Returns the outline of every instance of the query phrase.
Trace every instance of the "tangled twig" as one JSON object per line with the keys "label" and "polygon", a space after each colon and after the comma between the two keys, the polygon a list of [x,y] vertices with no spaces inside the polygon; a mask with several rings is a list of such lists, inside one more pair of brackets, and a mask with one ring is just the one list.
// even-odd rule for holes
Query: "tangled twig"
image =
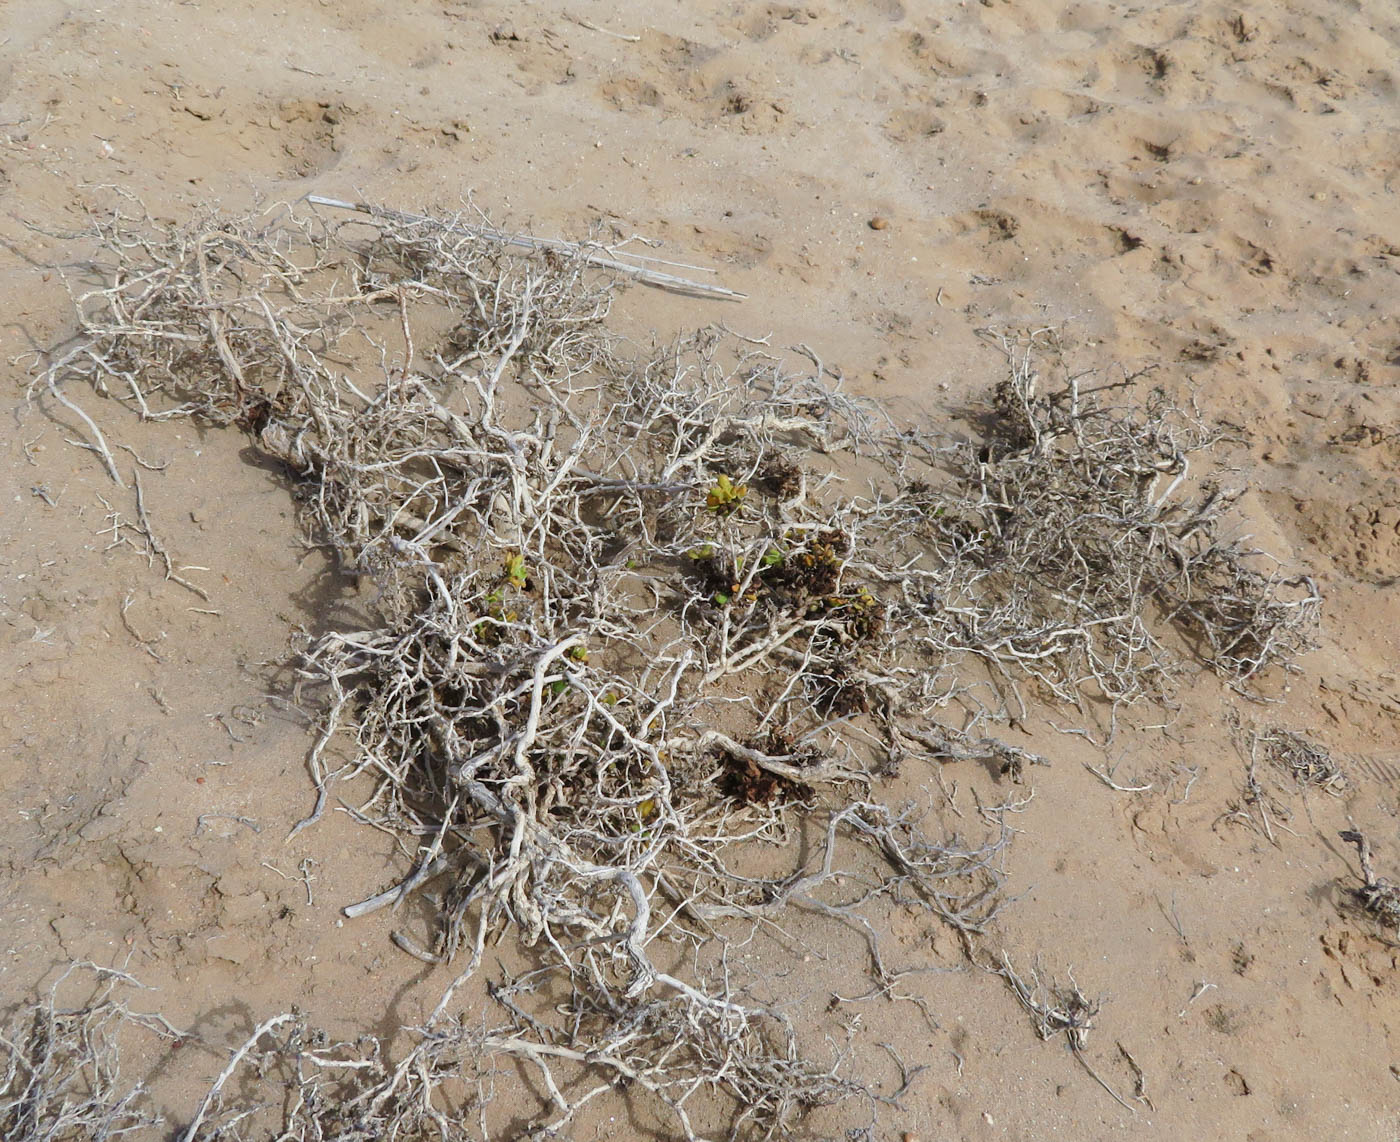
{"label": "tangled twig", "polygon": [[[183,1036],[160,1016],[133,1012],[119,996],[119,988],[140,986],[125,972],[84,962],[67,968],[40,1002],[14,1016],[0,1034],[0,1136],[10,1142],[106,1142],[126,1135],[154,1132],[163,1120],[149,1108],[145,1090],[141,1083],[128,1084],[122,1075],[122,1044],[133,1034],[144,1032],[173,1043]],[[90,978],[92,984],[84,1001],[75,1006],[66,998],[78,981]]]}

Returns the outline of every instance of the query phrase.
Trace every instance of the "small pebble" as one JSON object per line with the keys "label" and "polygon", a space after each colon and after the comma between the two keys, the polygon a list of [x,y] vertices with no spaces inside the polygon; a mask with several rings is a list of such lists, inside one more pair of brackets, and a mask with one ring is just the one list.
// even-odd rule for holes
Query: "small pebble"
{"label": "small pebble", "polygon": [[919,1142],[919,1138],[917,1134],[911,1131],[905,1131],[901,1137],[903,1142]]}
{"label": "small pebble", "polygon": [[885,230],[889,225],[889,220],[882,216],[875,216],[870,219],[868,224],[871,229],[876,231]]}

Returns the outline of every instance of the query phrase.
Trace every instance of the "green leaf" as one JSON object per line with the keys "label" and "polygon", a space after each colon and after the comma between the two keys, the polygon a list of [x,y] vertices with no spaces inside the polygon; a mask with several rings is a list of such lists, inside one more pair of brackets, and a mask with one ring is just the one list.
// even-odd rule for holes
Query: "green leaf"
{"label": "green leaf", "polygon": [[706,499],[706,505],[708,509],[722,515],[732,514],[740,505],[747,494],[748,489],[746,485],[734,485],[727,475],[721,474],[717,478],[716,484],[710,490]]}
{"label": "green leaf", "polygon": [[518,552],[509,552],[504,559],[504,571],[509,582],[518,589],[524,590],[527,583],[527,572],[525,558]]}

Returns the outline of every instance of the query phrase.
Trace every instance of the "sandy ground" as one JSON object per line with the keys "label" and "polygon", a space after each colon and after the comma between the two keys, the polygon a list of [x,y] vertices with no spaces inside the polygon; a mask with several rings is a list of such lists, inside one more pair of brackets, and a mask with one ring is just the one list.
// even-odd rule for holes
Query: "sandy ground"
{"label": "sandy ground", "polygon": [[[1001,359],[978,329],[1058,329],[1069,363],[1107,375],[1151,365],[1241,432],[1247,528],[1316,578],[1328,597],[1322,646],[1252,703],[1202,678],[1168,730],[1126,729],[1104,752],[1038,719],[1025,743],[1055,758],[1018,821],[1005,945],[1105,998],[1086,1056],[1108,1083],[1131,1096],[1135,1058],[1150,1098],[1125,1112],[1056,1043],[1042,1044],[999,980],[950,970],[920,978],[929,1021],[911,1003],[844,1005],[853,1044],[874,1059],[881,1041],[928,1068],[874,1136],[934,1139],[1394,1139],[1400,1136],[1400,986],[1395,947],[1346,904],[1357,863],[1336,833],[1350,818],[1373,837],[1382,873],[1400,874],[1397,634],[1400,629],[1400,185],[1400,17],[1386,0],[1206,0],[1148,5],[1008,0],[925,6],[893,0],[788,4],[309,0],[90,4],[11,0],[0,13],[0,354],[9,382],[0,479],[0,1007],[24,1002],[70,958],[122,963],[160,992],[152,1003],[211,1045],[159,1063],[157,1092],[174,1122],[251,1024],[294,1003],[336,1034],[389,1030],[421,1016],[443,981],[392,947],[389,918],[342,922],[337,911],[402,874],[393,843],[335,814],[288,845],[282,838],[309,806],[302,721],[269,701],[291,629],[353,613],[358,597],[299,538],[285,489],[231,434],[147,425],[89,393],[84,405],[111,436],[166,469],[144,474],[148,516],[208,603],[168,581],[110,527],[137,511],[89,455],[64,443],[78,426],[22,403],[28,357],[72,328],[59,264],[76,256],[54,233],[76,229],[110,183],[172,220],[205,203],[240,210],[319,192],[407,208],[457,206],[468,193],[494,216],[539,234],[638,233],[664,241],[666,255],[707,263],[750,299],[727,307],[632,290],[619,316],[637,334],[713,321],[817,349],[860,390],[907,410],[952,417],[1000,377]],[[1234,722],[1300,729],[1333,749],[1350,777],[1344,797],[1277,791],[1275,841],[1227,817],[1245,775]],[[829,935],[802,985],[836,990],[860,956],[859,942]],[[905,957],[956,967],[955,948],[897,928]],[[963,797],[1000,795],[984,769],[954,770]],[[599,1136],[632,1137],[636,1128],[620,1109],[593,1122]],[[1124,793],[1101,784],[1081,763],[1111,768]]]}

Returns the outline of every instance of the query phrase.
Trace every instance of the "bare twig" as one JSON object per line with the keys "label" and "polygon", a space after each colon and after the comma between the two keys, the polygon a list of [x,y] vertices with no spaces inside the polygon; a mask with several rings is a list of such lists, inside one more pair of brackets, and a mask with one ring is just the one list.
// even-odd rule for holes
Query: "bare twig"
{"label": "bare twig", "polygon": [[206,601],[210,600],[209,595],[204,589],[185,579],[175,571],[173,562],[168,552],[155,534],[150,522],[145,506],[144,491],[138,470],[133,469],[133,477],[140,530],[145,537],[150,551],[161,558],[165,568],[165,577],[190,591]]}
{"label": "bare twig", "polygon": [[296,1017],[291,1014],[279,1014],[258,1025],[249,1037],[234,1053],[226,1066],[203,1096],[190,1124],[181,1136],[181,1142],[193,1142],[198,1137],[200,1128],[226,1082],[234,1075],[244,1059],[257,1045],[264,1035],[292,1021]]}
{"label": "bare twig", "polygon": [[571,17],[575,23],[584,28],[622,41],[635,43],[641,40],[641,35],[617,33],[598,26],[582,18],[576,17]]}

